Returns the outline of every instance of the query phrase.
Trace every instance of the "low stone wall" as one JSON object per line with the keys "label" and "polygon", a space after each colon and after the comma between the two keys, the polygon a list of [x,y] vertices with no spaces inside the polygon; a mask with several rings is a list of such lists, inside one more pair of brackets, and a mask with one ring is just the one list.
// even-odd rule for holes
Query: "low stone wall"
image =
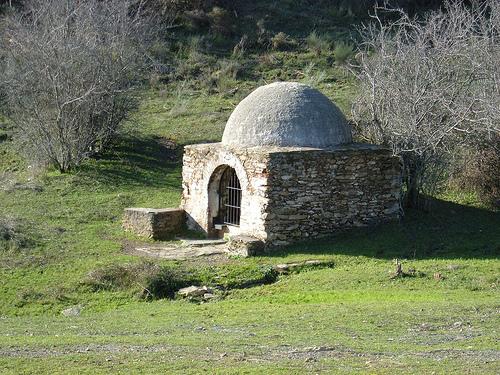
{"label": "low stone wall", "polygon": [[185,213],[183,209],[177,208],[154,209],[150,208],[126,208],[124,213],[123,222],[123,228],[140,236],[159,240],[167,238],[182,231],[185,223]]}

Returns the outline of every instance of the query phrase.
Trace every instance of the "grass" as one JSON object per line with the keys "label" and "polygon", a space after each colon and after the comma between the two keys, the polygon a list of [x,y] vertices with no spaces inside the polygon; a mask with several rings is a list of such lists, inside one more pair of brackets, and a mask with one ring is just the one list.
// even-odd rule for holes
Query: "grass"
{"label": "grass", "polygon": [[[295,80],[312,83],[347,112],[357,85],[336,63],[332,54],[299,47],[294,51],[247,52],[235,62],[227,56],[195,56],[203,73],[165,84],[157,82],[153,88],[141,93],[141,108],[128,122],[110,150],[67,175],[52,171],[38,173],[16,154],[7,129],[0,128],[0,224],[9,219],[9,236],[0,235],[0,373],[7,373],[200,373],[433,373],[499,373],[498,325],[500,261],[500,215],[479,205],[473,195],[450,192],[433,201],[430,212],[409,211],[401,222],[341,233],[331,238],[294,245],[265,257],[233,258],[221,263],[155,261],[151,268],[144,267],[144,261],[123,251],[127,243],[139,239],[122,231],[120,220],[125,206],[177,207],[181,192],[181,158],[183,145],[219,140],[226,121],[235,105],[257,85],[278,80]],[[301,42],[314,30],[337,45],[349,35],[349,28],[328,20],[329,13],[310,7],[305,15],[295,11],[297,2],[289,0],[278,3],[247,2],[256,19],[267,14],[278,17],[272,26],[264,22],[274,36],[281,31]],[[144,286],[165,270],[175,270],[175,286],[190,281],[217,287],[219,298],[208,303],[194,303],[178,299],[138,297]],[[276,264],[316,259],[332,263],[333,267],[308,269],[277,277],[269,271]],[[412,277],[392,278],[396,258],[402,262],[404,271],[415,270]],[[80,316],[66,317],[60,311],[77,304],[83,308]],[[100,271],[99,285],[87,282]],[[343,46],[337,57],[348,56],[348,45]]]}
{"label": "grass", "polygon": [[[111,152],[87,163],[72,174],[47,173],[39,177],[43,190],[17,189],[0,192],[0,215],[14,216],[23,224],[24,235],[37,239],[35,245],[1,253],[0,336],[0,367],[3,373],[83,373],[128,372],[237,373],[372,372],[376,373],[453,372],[495,373],[498,368],[498,303],[500,220],[497,212],[437,199],[429,213],[409,212],[402,222],[340,234],[333,238],[291,246],[269,256],[229,260],[227,264],[210,265],[157,261],[158,265],[175,269],[191,269],[201,283],[225,287],[222,300],[202,304],[166,299],[147,302],[137,296],[137,286],[94,290],[83,282],[93,270],[141,263],[138,258],[122,253],[123,242],[135,239],[120,229],[121,210],[127,206],[176,206],[180,195],[180,151],[163,147],[164,137],[169,136],[181,144],[217,138],[220,134],[205,124],[199,111],[216,112],[215,108],[231,105],[222,97],[192,96],[193,106],[183,119],[193,128],[197,118],[203,123],[191,133],[178,119],[167,119],[173,101],[146,92],[142,109],[135,120],[145,128],[126,131]],[[244,283],[255,279],[260,284],[260,271],[271,265],[319,258],[333,262],[334,268],[314,269],[279,277],[275,283],[247,287]],[[416,269],[416,277],[391,279],[395,257],[402,260],[404,270]],[[63,309],[75,305],[83,306],[81,317],[64,317],[60,313]],[[22,184],[26,175],[16,174]]]}

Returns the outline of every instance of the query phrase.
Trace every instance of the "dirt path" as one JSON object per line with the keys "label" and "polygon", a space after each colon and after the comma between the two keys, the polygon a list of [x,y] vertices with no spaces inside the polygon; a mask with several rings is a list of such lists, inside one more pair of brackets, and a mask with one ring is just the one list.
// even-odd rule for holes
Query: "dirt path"
{"label": "dirt path", "polygon": [[115,355],[120,354],[135,353],[139,354],[154,353],[165,354],[174,359],[180,355],[207,361],[225,359],[269,362],[277,362],[285,359],[312,362],[325,358],[345,359],[352,358],[361,358],[365,361],[374,362],[391,360],[398,361],[403,361],[409,358],[420,359],[428,359],[437,361],[448,360],[459,360],[474,363],[491,363],[500,361],[500,351],[494,350],[467,350],[447,349],[416,352],[362,352],[344,347],[301,347],[303,348],[285,346],[273,347],[261,347],[249,346],[248,351],[233,353],[229,352],[213,351],[208,348],[203,349],[188,347],[157,345],[146,346],[140,345],[114,344],[92,344],[86,345],[63,346],[59,348],[37,348],[13,347],[0,349],[0,356],[8,357],[40,358],[80,354],[82,355],[93,354]]}

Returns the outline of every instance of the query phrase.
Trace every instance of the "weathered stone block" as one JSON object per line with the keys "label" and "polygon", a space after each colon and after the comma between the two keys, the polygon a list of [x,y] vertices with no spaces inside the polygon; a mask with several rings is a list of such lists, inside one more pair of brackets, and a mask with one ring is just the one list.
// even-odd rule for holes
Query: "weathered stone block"
{"label": "weathered stone block", "polygon": [[243,235],[238,235],[230,237],[227,247],[230,255],[235,255],[247,257],[262,254],[264,251],[265,245],[263,241],[258,239],[254,237]]}
{"label": "weathered stone block", "polygon": [[185,221],[185,210],[178,208],[166,208],[162,209],[144,208],[126,208],[124,213],[123,222],[123,228],[137,235],[154,239],[164,239],[174,234],[176,234],[182,231]]}

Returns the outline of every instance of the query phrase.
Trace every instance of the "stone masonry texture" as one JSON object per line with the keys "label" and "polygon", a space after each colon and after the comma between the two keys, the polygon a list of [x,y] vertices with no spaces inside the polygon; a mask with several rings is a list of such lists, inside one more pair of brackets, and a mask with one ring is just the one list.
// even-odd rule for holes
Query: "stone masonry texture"
{"label": "stone masonry texture", "polygon": [[188,227],[214,236],[213,219],[217,213],[217,177],[225,166],[234,167],[242,188],[241,222],[239,227],[230,228],[231,235],[248,235],[264,241],[268,249],[307,239],[333,235],[337,231],[359,226],[366,226],[399,218],[400,212],[401,162],[388,150],[372,145],[354,144],[327,149],[320,149],[297,147],[267,147],[234,148],[217,143],[185,146],[183,170],[183,193],[181,206],[186,212]]}
{"label": "stone masonry texture", "polygon": [[159,240],[168,238],[173,235],[179,233],[183,229],[185,222],[185,214],[184,210],[177,208],[156,209],[148,208],[127,208],[124,213],[123,222],[123,228],[140,236]]}

